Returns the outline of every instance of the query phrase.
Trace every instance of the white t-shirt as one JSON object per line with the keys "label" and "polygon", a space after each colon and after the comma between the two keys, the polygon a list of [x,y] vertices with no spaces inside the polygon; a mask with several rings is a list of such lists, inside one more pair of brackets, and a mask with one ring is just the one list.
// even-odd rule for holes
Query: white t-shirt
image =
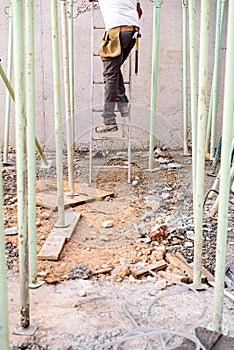
{"label": "white t-shirt", "polygon": [[119,26],[139,26],[139,20],[138,13],[136,9],[138,0],[99,0],[99,3],[102,14],[104,21],[106,30]]}

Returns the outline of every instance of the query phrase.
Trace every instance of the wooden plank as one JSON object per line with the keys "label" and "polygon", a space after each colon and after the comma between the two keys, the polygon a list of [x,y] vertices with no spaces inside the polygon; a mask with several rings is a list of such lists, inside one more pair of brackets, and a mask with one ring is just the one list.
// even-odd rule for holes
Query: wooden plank
{"label": "wooden plank", "polygon": [[167,266],[167,264],[165,260],[161,260],[157,262],[152,264],[146,265],[145,268],[141,268],[141,267],[137,269],[136,270],[132,269],[131,270],[132,275],[136,278],[138,278],[150,273],[149,271],[151,270],[155,272],[159,271],[160,270],[165,269]]}
{"label": "wooden plank", "polygon": [[[193,268],[188,264],[184,258],[183,257],[183,261],[177,256],[174,254],[167,254],[166,256],[171,265],[172,265],[187,273],[189,277],[193,280]],[[204,283],[206,282],[206,277],[202,275],[201,278],[201,282]]]}
{"label": "wooden plank", "polygon": [[173,273],[166,271],[158,271],[158,275],[170,281],[180,282],[184,283],[188,283],[188,277]]}
{"label": "wooden plank", "polygon": [[[53,192],[49,193],[40,193],[36,195],[36,204],[39,206],[57,210],[58,202],[57,192],[51,193]],[[93,197],[85,196],[76,196],[72,197],[64,195],[64,204],[65,208],[67,208],[71,206],[79,205],[84,203],[93,201],[94,199]]]}
{"label": "wooden plank", "polygon": [[38,255],[38,259],[41,260],[50,260],[57,261],[66,241],[70,239],[71,236],[75,230],[78,222],[80,218],[80,213],[75,213],[71,212],[69,213],[65,213],[65,221],[67,225],[70,225],[68,227],[60,228],[56,228],[56,227],[51,231]]}
{"label": "wooden plank", "polygon": [[[202,265],[202,273],[203,277],[206,277],[208,281],[213,281],[213,282],[215,281],[215,277],[204,267]],[[187,264],[187,261],[186,260],[180,252],[176,252],[175,254],[179,259]]]}
{"label": "wooden plank", "polygon": [[[75,182],[74,185],[74,190],[78,195],[82,195],[92,197],[93,199],[97,199],[99,200],[108,196],[114,197],[114,193],[110,191],[105,191],[94,187],[88,186],[83,185]],[[41,192],[46,192],[51,191],[51,189],[55,191],[57,187],[57,183],[56,179],[48,179],[41,181],[41,180],[37,182],[37,189]],[[67,180],[63,180],[64,186],[64,190],[65,192],[69,192],[69,184]]]}
{"label": "wooden plank", "polygon": [[50,260],[57,261],[66,241],[66,237],[60,233],[58,229],[54,228],[50,233],[43,246],[39,253],[38,258],[40,260]]}

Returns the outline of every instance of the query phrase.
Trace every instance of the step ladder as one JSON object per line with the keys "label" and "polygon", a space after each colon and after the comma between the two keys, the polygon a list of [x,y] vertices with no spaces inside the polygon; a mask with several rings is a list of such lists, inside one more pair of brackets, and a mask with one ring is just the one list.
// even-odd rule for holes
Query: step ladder
{"label": "step ladder", "polygon": [[[95,87],[102,86],[102,89],[104,89],[104,82],[95,79],[95,59],[100,61],[100,72],[102,69],[101,64],[102,64],[101,60],[99,56],[95,47],[95,31],[100,31],[100,35],[98,40],[100,41],[105,29],[103,25],[99,26],[95,26],[95,12],[94,3],[99,3],[96,1],[91,3],[91,68],[90,75],[91,73],[90,89],[90,129],[89,152],[89,182],[91,185],[93,178],[93,169],[110,168],[127,168],[127,180],[130,184],[131,166],[131,127],[130,123],[131,117],[131,77],[131,54],[129,55],[128,62],[128,80],[123,83],[128,86],[129,110],[129,118],[122,118],[121,127],[122,136],[101,136],[95,133],[94,120],[94,113],[100,113],[100,117],[104,109],[94,108],[94,93]],[[127,151],[128,157],[126,166],[118,165],[104,165],[94,166],[93,161],[93,142],[99,140],[104,142],[110,140],[127,140]],[[103,124],[101,118],[99,124]],[[115,113],[119,114],[118,110],[116,110]],[[102,105],[103,105],[103,101],[100,101]]]}

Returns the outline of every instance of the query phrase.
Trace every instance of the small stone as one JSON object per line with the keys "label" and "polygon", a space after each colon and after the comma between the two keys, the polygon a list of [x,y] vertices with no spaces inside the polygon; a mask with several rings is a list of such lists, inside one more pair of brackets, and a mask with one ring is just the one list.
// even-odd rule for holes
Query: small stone
{"label": "small stone", "polygon": [[135,179],[135,180],[132,181],[132,185],[135,186],[137,186],[139,182],[139,181]]}
{"label": "small stone", "polygon": [[113,227],[114,223],[114,221],[110,220],[108,220],[102,223],[102,225],[103,228],[109,228]]}
{"label": "small stone", "polygon": [[86,297],[87,295],[87,294],[86,290],[80,290],[78,294],[80,297]]}
{"label": "small stone", "polygon": [[191,242],[185,242],[185,245],[183,245],[187,248],[192,248],[193,247],[193,243]]}
{"label": "small stone", "polygon": [[158,291],[166,289],[167,285],[167,282],[163,280],[158,280],[160,281],[156,281],[155,284],[155,289]]}
{"label": "small stone", "polygon": [[80,303],[76,302],[71,306],[74,308],[78,308],[80,305]]}
{"label": "small stone", "polygon": [[187,238],[193,240],[195,239],[195,235],[193,231],[187,231],[186,234]]}

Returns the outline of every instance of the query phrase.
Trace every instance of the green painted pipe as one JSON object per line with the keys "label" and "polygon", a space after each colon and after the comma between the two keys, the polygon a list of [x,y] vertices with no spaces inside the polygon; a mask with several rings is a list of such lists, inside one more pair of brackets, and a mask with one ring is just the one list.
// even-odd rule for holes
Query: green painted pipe
{"label": "green painted pipe", "polygon": [[184,135],[184,156],[189,155],[188,146],[188,43],[187,45],[188,39],[187,27],[188,5],[188,0],[182,0],[183,20],[183,105]]}
{"label": "green painted pipe", "polygon": [[61,103],[60,80],[60,75],[59,42],[58,17],[58,7],[57,0],[51,0],[51,9],[52,31],[52,40],[53,62],[53,68],[54,90],[54,103],[55,125],[55,132],[56,154],[56,160],[57,182],[58,211],[57,227],[64,227],[65,223],[64,202],[63,179],[63,159],[62,136],[62,122]]}
{"label": "green painted pipe", "polygon": [[2,174],[2,162],[0,159],[0,311],[1,309],[0,316],[0,349],[9,350],[9,338],[8,315],[8,308],[7,287],[6,263],[5,241],[4,230],[3,204],[3,197]]}
{"label": "green painted pipe", "polygon": [[229,191],[230,177],[230,162],[232,154],[231,146],[233,137],[233,117],[234,95],[234,34],[234,0],[229,0],[228,21],[227,31],[226,58],[225,80],[224,87],[224,100],[223,119],[222,142],[220,174],[220,190],[219,195],[220,199],[219,204],[217,236],[216,261],[215,285],[214,292],[213,321],[212,326],[213,331],[222,331],[222,325],[223,300],[224,292],[224,285],[225,269],[226,251],[228,220]]}
{"label": "green painted pipe", "polygon": [[35,139],[35,65],[34,58],[35,60],[34,47],[34,0],[26,0],[25,5],[25,17],[26,59],[26,80],[25,78],[26,86],[26,108],[27,130],[27,155],[28,183],[28,221],[29,243],[29,283],[33,284],[37,282],[37,273],[36,230],[36,164],[35,151],[32,145]]}
{"label": "green painted pipe", "polygon": [[224,14],[226,0],[218,0],[217,3],[216,26],[215,50],[214,61],[213,81],[212,88],[212,100],[211,106],[212,110],[211,115],[211,126],[210,149],[210,158],[213,159],[215,155],[215,141],[216,131],[217,109],[218,86],[219,78],[219,61],[221,44],[222,36],[222,30],[223,26]]}
{"label": "green painted pipe", "polygon": [[24,78],[24,51],[23,28],[23,1],[15,0],[12,1],[13,15],[13,42],[14,64],[15,99],[16,143],[16,155],[17,177],[17,192],[18,214],[18,236],[19,258],[20,292],[20,306],[21,318],[20,322],[22,328],[28,328],[30,323],[29,306],[29,292],[28,243],[27,211],[27,197],[26,193],[27,189],[26,163],[27,161],[25,152],[26,146],[26,132],[25,103]]}
{"label": "green painted pipe", "polygon": [[196,196],[196,160],[197,138],[197,97],[198,89],[197,66],[197,60],[196,37],[196,4],[195,0],[191,0],[188,2],[189,18],[189,40],[190,62],[190,78],[191,100],[191,114],[192,136],[192,163],[193,185],[193,204],[194,212],[195,214],[196,202],[195,204]]}
{"label": "green painted pipe", "polygon": [[72,130],[72,136],[73,138],[72,143],[74,146],[75,138],[75,128],[74,107],[74,17],[73,19],[74,7],[73,0],[68,0],[67,4],[68,8],[69,18],[68,24],[69,42],[69,66],[70,86],[70,103]]}
{"label": "green painted pipe", "polygon": [[155,0],[154,15],[154,21],[153,19],[154,24],[153,31],[152,54],[152,64],[151,87],[151,110],[150,131],[150,135],[149,158],[149,170],[152,171],[154,166],[154,146],[155,132],[156,112],[157,90],[158,68],[159,45],[160,31],[160,17],[162,1],[160,0]]}
{"label": "green painted pipe", "polygon": [[[6,74],[3,69],[1,63],[0,64],[0,75],[7,88],[10,95],[14,102],[15,102],[15,94],[13,89],[8,79]],[[35,145],[38,152],[43,162],[46,166],[48,166],[48,162],[37,139],[36,137],[35,140]]]}
{"label": "green painted pipe", "polygon": [[70,195],[74,195],[74,180],[73,161],[74,157],[73,140],[73,129],[71,117],[70,84],[69,56],[68,37],[67,13],[67,5],[66,0],[62,0],[61,3],[61,18],[62,26],[61,24],[62,29],[63,59],[64,83],[65,104],[66,116],[66,133],[67,153],[68,173],[68,177],[69,189]]}
{"label": "green painted pipe", "polygon": [[[4,137],[3,158],[3,163],[8,163],[8,151],[9,141],[10,121],[10,107],[11,97],[9,92],[7,89],[6,94],[6,101],[5,118]],[[12,73],[12,60],[13,40],[13,27],[12,10],[12,6],[10,2],[9,7],[9,25],[8,46],[8,58],[7,77],[9,81],[11,81]]]}
{"label": "green painted pipe", "polygon": [[202,256],[202,247],[203,239],[202,235],[203,231],[203,212],[204,190],[204,176],[205,154],[205,143],[206,121],[206,109],[208,77],[208,53],[210,12],[210,0],[201,0],[200,34],[200,42],[199,65],[199,76],[198,99],[198,113],[197,136],[197,154],[196,187],[196,206],[194,215],[195,219],[195,231],[194,254],[194,285],[201,285]]}

